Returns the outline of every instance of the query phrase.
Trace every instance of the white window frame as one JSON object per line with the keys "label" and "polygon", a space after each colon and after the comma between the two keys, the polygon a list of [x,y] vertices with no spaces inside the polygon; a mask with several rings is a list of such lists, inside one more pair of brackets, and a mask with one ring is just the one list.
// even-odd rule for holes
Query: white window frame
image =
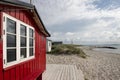
{"label": "white window frame", "polygon": [[[28,60],[36,58],[35,57],[35,31],[33,27],[15,18],[5,13],[3,13],[3,68],[6,68],[20,63]],[[7,62],[7,53],[6,49],[7,51],[7,46],[5,45],[7,45],[6,41],[7,33],[7,29],[6,31],[7,27],[7,18],[8,18],[16,22],[16,61]],[[26,42],[27,40],[27,46],[26,44],[27,48],[26,46],[27,50],[27,57],[25,58],[21,58],[20,55],[20,26],[21,24],[25,26],[26,26],[27,32],[25,33],[27,33],[26,37],[27,35],[26,39],[27,37]],[[33,56],[29,56],[29,28],[33,30]]]}

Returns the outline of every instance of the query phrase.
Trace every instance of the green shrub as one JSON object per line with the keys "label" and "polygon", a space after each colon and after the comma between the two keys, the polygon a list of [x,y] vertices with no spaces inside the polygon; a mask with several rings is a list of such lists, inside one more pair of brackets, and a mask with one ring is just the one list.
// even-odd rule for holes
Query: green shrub
{"label": "green shrub", "polygon": [[69,55],[76,54],[81,57],[84,58],[86,58],[86,54],[84,53],[82,49],[78,48],[77,48],[73,45],[62,44],[60,45],[53,45],[52,47],[52,51],[48,54],[57,54],[55,55],[64,54]]}

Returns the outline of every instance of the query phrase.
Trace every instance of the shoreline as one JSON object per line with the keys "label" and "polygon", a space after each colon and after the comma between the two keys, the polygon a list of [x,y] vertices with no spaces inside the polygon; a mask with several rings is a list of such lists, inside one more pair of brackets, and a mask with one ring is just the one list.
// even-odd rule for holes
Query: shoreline
{"label": "shoreline", "polygon": [[47,63],[52,64],[69,64],[76,65],[79,71],[80,68],[81,69],[85,77],[85,79],[90,80],[119,80],[120,76],[120,54],[108,53],[100,51],[96,51],[92,50],[92,47],[84,46],[79,47],[84,50],[83,51],[89,56],[85,59],[81,58],[75,55],[53,55],[47,54]]}
{"label": "shoreline", "polygon": [[[107,47],[92,47],[92,48],[90,47],[92,46],[88,46],[88,47],[92,49],[89,50],[91,50],[104,53],[109,54],[116,54],[120,55],[120,49],[119,48],[111,47],[113,48],[109,47],[111,48]],[[81,46],[81,48],[82,48],[82,47]]]}

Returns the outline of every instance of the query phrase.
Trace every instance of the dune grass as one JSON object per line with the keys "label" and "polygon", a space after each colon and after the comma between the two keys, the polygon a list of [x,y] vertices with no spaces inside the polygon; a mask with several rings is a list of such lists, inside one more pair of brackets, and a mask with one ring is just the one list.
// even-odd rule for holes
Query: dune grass
{"label": "dune grass", "polygon": [[52,47],[52,51],[48,54],[53,54],[58,55],[63,54],[70,55],[75,54],[83,58],[86,58],[86,54],[84,53],[82,49],[78,48],[77,49],[75,45],[64,44],[60,44],[62,45],[53,45]]}

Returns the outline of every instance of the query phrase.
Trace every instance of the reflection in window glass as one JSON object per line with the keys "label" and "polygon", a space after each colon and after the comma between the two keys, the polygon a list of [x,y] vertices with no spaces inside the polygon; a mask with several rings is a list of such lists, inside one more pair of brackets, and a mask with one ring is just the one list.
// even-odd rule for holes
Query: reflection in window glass
{"label": "reflection in window glass", "polygon": [[26,47],[26,37],[21,37],[21,47]]}
{"label": "reflection in window glass", "polygon": [[33,30],[29,28],[29,37],[33,37]]}
{"label": "reflection in window glass", "polygon": [[29,46],[32,47],[33,45],[33,39],[30,38],[29,41]]}
{"label": "reflection in window glass", "polygon": [[27,54],[26,53],[26,48],[21,48],[21,53],[20,54],[21,58],[26,58]]}
{"label": "reflection in window glass", "polygon": [[7,47],[16,47],[16,36],[15,35],[7,34]]}
{"label": "reflection in window glass", "polygon": [[30,48],[29,51],[29,56],[33,56],[33,48]]}
{"label": "reflection in window glass", "polygon": [[20,29],[20,33],[22,36],[26,36],[26,26],[22,25],[21,25]]}
{"label": "reflection in window glass", "polygon": [[16,49],[7,49],[7,62],[15,61],[16,59]]}
{"label": "reflection in window glass", "polygon": [[16,31],[16,22],[12,20],[7,18],[7,32],[14,33],[15,35]]}

